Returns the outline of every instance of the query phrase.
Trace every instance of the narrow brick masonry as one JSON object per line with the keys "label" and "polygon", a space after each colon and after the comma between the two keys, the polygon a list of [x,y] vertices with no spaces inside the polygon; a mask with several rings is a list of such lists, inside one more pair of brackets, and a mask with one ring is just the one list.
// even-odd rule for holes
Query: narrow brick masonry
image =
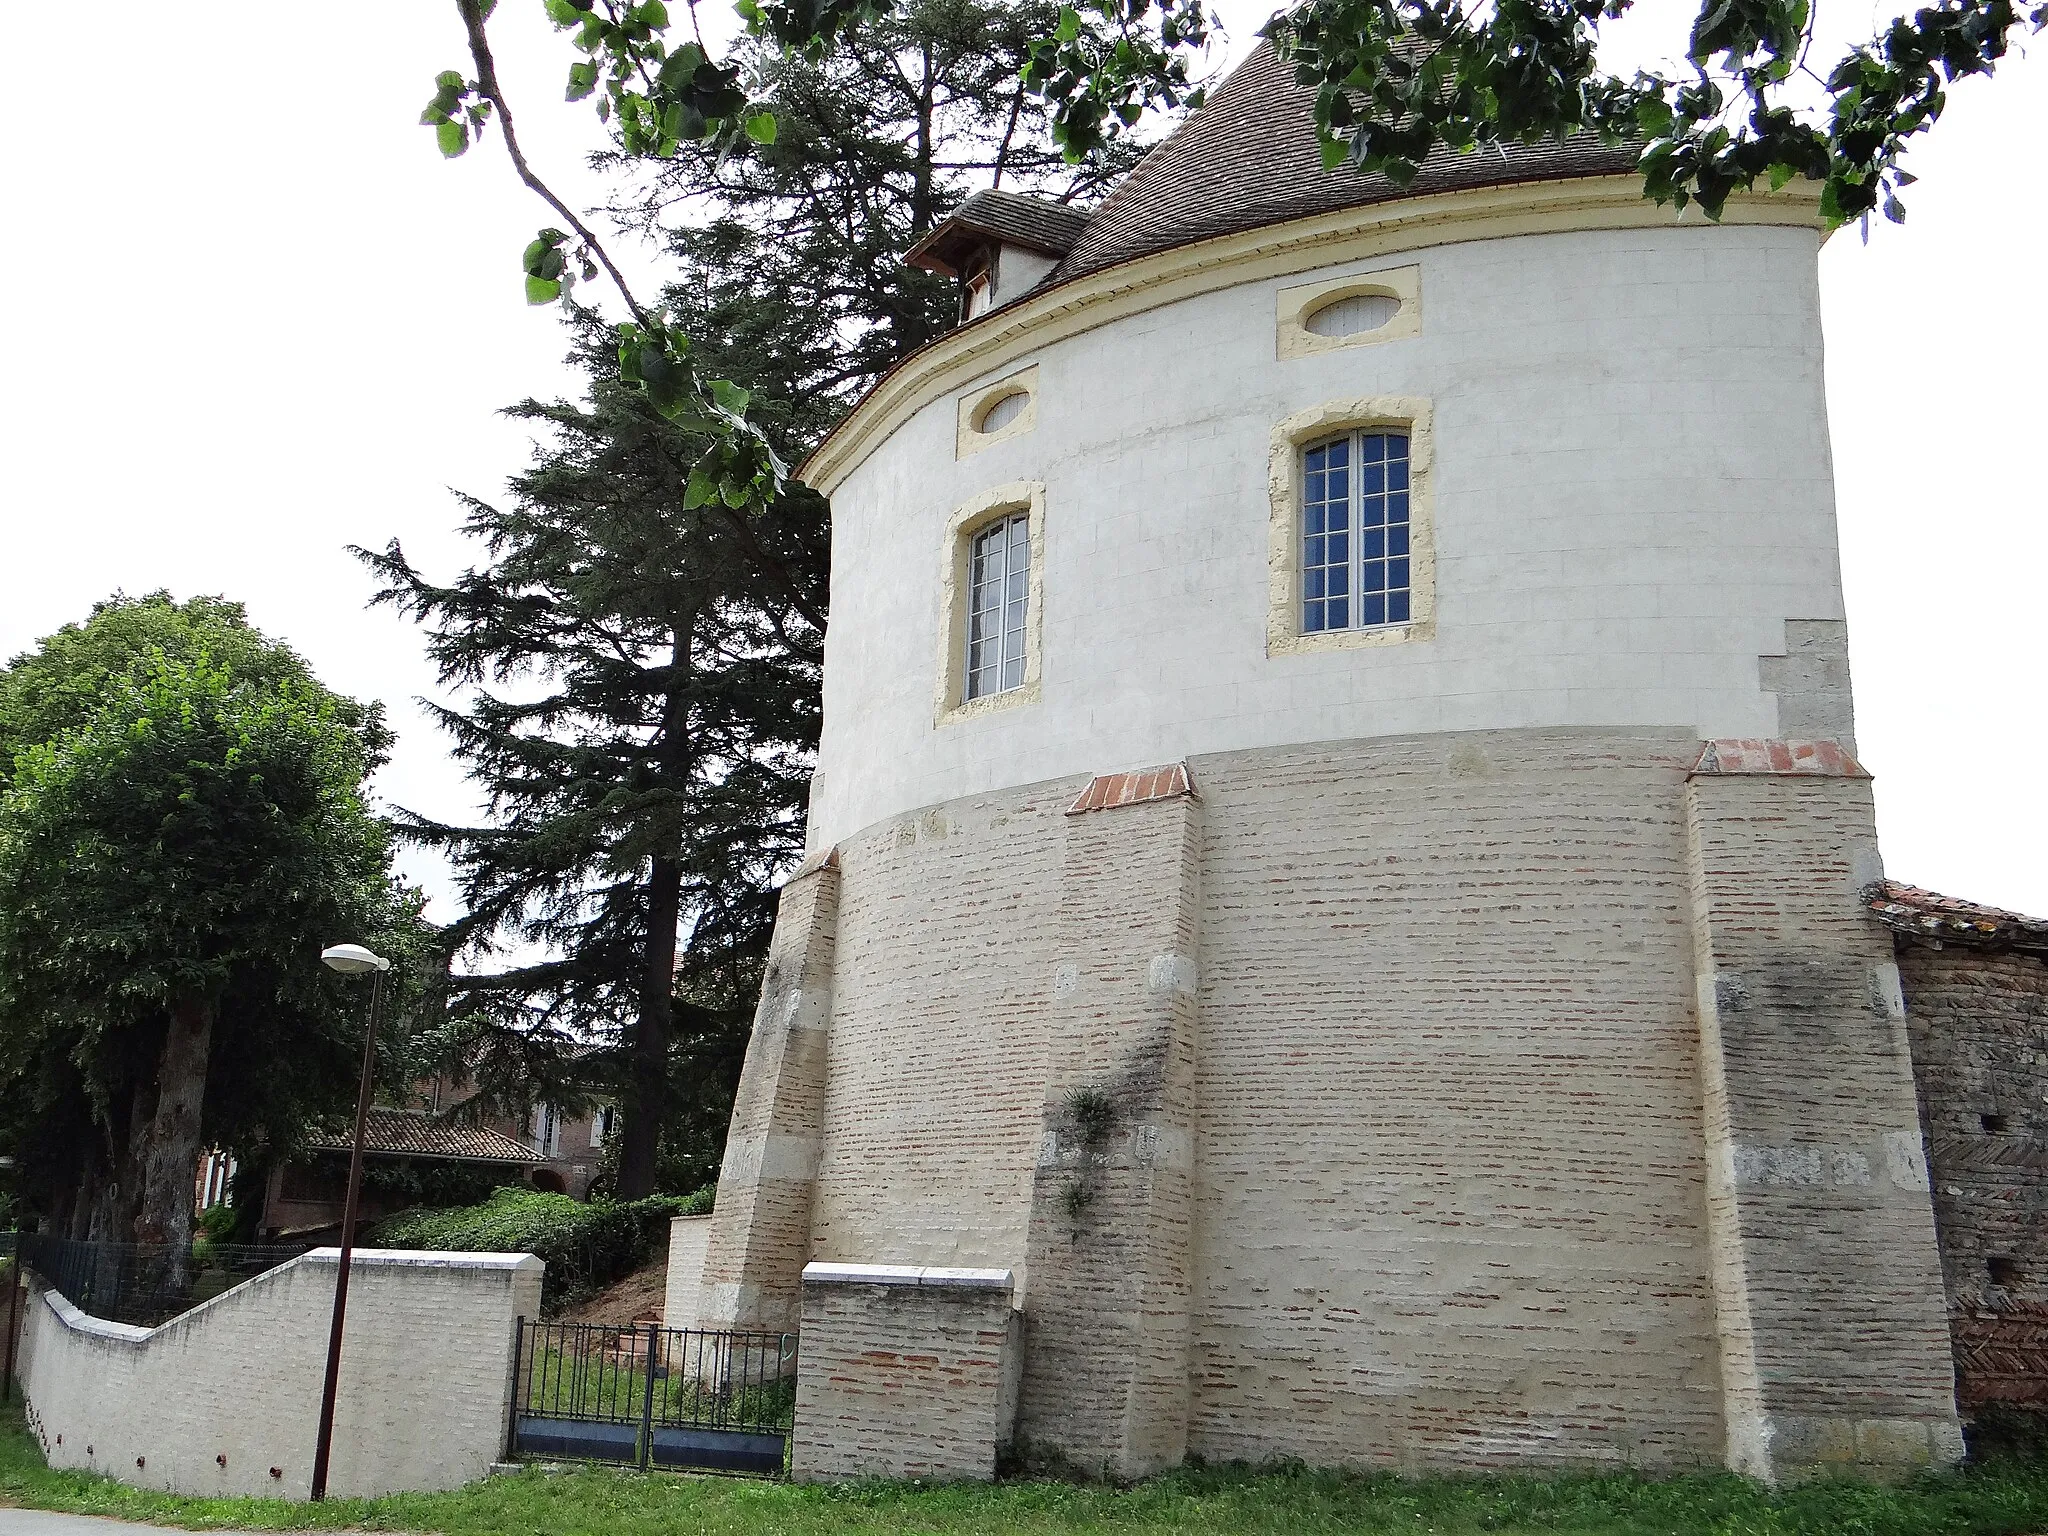
{"label": "narrow brick masonry", "polygon": [[[754,1050],[764,1062],[734,1127],[760,1126],[729,1155],[702,1274],[745,1275],[805,1330],[797,1457],[806,1477],[913,1468],[985,1477],[1000,1445],[1135,1477],[1195,1454],[1427,1469],[1527,1465],[1732,1466],[1773,1480],[1848,1469],[1886,1476],[1961,1454],[1960,1408],[2043,1401],[2048,1162],[2034,1150],[2048,1088],[2048,926],[1926,930],[1919,907],[1886,911],[1866,776],[1848,754],[1811,745],[1539,730],[1225,754],[1121,777],[1151,793],[1096,795],[1079,779],[951,804],[873,828],[788,888],[775,968]],[[1001,1298],[890,1279],[967,1272],[1007,1275]],[[752,1179],[810,1218],[765,1224]],[[930,1438],[969,1398],[977,1405],[966,1440]],[[770,1153],[772,1135],[800,1138],[803,1156]]]}
{"label": "narrow brick masonry", "polygon": [[999,1454],[1008,1449],[1015,1419],[1021,1319],[1012,1307],[1013,1283],[1007,1270],[811,1264],[804,1270],[797,1414],[803,1429],[792,1450],[792,1475],[801,1481],[868,1476],[987,1480],[994,1476]]}
{"label": "narrow brick masonry", "polygon": [[1894,933],[1903,985],[1939,1235],[1960,1409],[1969,1418],[1994,1410],[2048,1413],[2048,921],[1952,899],[1892,881],[1869,891],[1870,908]]}

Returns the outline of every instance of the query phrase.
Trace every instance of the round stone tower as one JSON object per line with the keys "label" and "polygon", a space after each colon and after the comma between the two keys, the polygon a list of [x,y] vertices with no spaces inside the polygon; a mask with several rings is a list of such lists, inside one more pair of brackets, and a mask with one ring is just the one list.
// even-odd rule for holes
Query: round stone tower
{"label": "round stone tower", "polygon": [[1008,1272],[1023,1323],[1015,1439],[1130,1474],[1200,1455],[1415,1467],[1726,1463],[1767,1476],[1817,1464],[1921,1465],[1959,1452],[1940,1274],[1891,943],[1857,898],[1879,874],[1867,779],[1854,757],[1817,302],[1818,202],[1802,191],[1733,199],[1718,226],[1645,202],[1629,151],[1576,142],[1432,159],[1409,189],[1322,168],[1304,94],[1263,48],[1091,215],[1005,193],[977,195],[910,256],[961,280],[964,323],[894,369],[802,470],[834,503],[833,602],[809,859],[787,888],[703,1262],[699,1322],[794,1329],[808,1263]]}

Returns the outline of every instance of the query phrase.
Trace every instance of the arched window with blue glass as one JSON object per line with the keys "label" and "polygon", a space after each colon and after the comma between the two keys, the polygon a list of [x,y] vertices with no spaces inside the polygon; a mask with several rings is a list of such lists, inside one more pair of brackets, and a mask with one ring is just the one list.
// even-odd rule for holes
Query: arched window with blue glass
{"label": "arched window with blue glass", "polygon": [[1304,450],[1301,552],[1302,627],[1305,633],[1366,629],[1410,622],[1413,597],[1411,588],[1409,436],[1404,432],[1369,427],[1315,443]]}

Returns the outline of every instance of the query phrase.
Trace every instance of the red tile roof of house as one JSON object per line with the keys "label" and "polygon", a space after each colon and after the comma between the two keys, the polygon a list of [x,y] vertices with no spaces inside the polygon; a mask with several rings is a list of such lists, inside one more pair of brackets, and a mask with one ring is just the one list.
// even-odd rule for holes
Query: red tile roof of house
{"label": "red tile roof of house", "polygon": [[[443,1120],[420,1111],[373,1107],[367,1119],[365,1149],[367,1154],[506,1164],[538,1164],[544,1160],[535,1152],[515,1139],[489,1128]],[[316,1131],[307,1137],[307,1147],[320,1151],[350,1151],[353,1144],[353,1127],[339,1131]]]}
{"label": "red tile roof of house", "polygon": [[2048,919],[2036,918],[1952,897],[1888,879],[1869,888],[1865,894],[1869,907],[1890,929],[1918,938],[1973,947],[2048,953]]}

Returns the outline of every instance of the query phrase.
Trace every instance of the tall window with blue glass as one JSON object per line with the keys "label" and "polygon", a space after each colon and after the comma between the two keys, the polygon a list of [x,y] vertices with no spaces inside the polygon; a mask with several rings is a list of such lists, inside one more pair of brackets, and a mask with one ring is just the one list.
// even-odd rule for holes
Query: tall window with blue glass
{"label": "tall window with blue glass", "polygon": [[971,539],[965,665],[965,698],[971,700],[1014,689],[1023,684],[1031,552],[1028,513],[1020,512],[1002,518],[978,532]]}
{"label": "tall window with blue glass", "polygon": [[1411,609],[1409,438],[1405,433],[1371,429],[1351,432],[1307,447],[1303,464],[1302,545],[1302,622],[1305,633],[1364,629],[1409,622]]}

